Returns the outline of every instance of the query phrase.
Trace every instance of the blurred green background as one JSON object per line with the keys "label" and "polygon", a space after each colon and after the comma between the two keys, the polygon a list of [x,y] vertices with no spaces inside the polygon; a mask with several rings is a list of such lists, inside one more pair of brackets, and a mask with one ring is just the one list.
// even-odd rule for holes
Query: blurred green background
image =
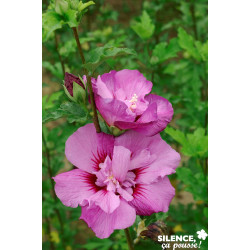
{"label": "blurred green background", "polygon": [[[133,49],[137,54],[108,59],[95,71],[95,76],[112,70],[131,69],[138,69],[149,80],[154,84],[152,92],[167,98],[172,104],[174,108],[174,116],[172,121],[161,135],[171,146],[181,153],[182,161],[176,173],[170,177],[171,183],[176,189],[176,194],[167,213],[159,213],[146,218],[138,217],[130,231],[135,242],[135,249],[161,249],[161,246],[149,238],[139,236],[142,229],[147,230],[151,223],[161,220],[167,225],[165,229],[168,234],[183,234],[196,235],[197,231],[203,229],[207,232],[208,203],[207,178],[208,169],[207,106],[208,40],[207,27],[207,1],[162,0],[150,1],[96,0],[84,16],[79,27],[80,41],[84,54],[88,56],[91,50],[100,46],[108,45]],[[82,114],[77,108],[68,110],[67,99],[62,86],[65,71],[79,75],[83,74],[82,66],[72,31],[66,24],[63,29],[49,31],[43,28],[43,175],[42,179],[43,191],[42,195],[43,203],[43,249],[98,249],[102,250],[115,249],[127,249],[126,239],[123,231],[115,231],[109,239],[99,240],[84,222],[79,220],[81,212],[79,207],[74,209],[63,206],[55,196],[51,177],[61,172],[68,171],[74,167],[66,160],[64,153],[65,140],[82,125],[91,122],[91,116]],[[53,1],[43,1],[43,12],[50,8]],[[202,242],[200,249],[207,249],[207,240]],[[58,114],[58,109],[64,110]]]}

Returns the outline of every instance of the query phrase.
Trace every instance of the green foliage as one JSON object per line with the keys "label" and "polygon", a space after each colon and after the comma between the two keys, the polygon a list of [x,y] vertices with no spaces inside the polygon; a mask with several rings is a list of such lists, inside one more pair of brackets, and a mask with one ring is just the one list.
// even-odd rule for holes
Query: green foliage
{"label": "green foliage", "polygon": [[119,56],[128,55],[136,55],[136,53],[134,50],[126,48],[119,48],[107,45],[103,47],[99,47],[95,49],[90,51],[87,55],[87,63],[83,65],[88,71],[93,72],[94,72],[97,67],[101,65],[104,61],[110,58]]}
{"label": "green foliage", "polygon": [[189,134],[185,135],[182,131],[176,130],[170,127],[167,127],[164,131],[168,134],[175,140],[183,146],[182,148],[182,152],[184,155],[198,157],[207,157],[208,151],[208,136],[205,135],[205,129],[201,128],[196,129],[193,134]]}
{"label": "green foliage", "polygon": [[162,42],[156,45],[153,51],[152,56],[150,61],[152,65],[153,64],[161,63],[171,58],[177,57],[177,54],[180,50],[177,40],[177,38],[174,38],[170,40],[169,44],[165,43],[167,42]]}
{"label": "green foliage", "polygon": [[153,24],[151,19],[147,12],[145,11],[143,11],[141,18],[140,16],[140,21],[133,21],[131,24],[131,28],[136,32],[139,37],[146,40],[150,38],[153,34],[155,29],[155,25]]}
{"label": "green foliage", "polygon": [[51,11],[48,11],[42,15],[42,38],[43,42],[47,41],[51,36],[55,30],[60,29],[62,28],[63,22],[60,17],[60,15],[55,12]]}
{"label": "green foliage", "polygon": [[60,105],[60,108],[56,109],[57,110],[52,109],[46,110],[44,114],[43,115],[43,123],[46,122],[56,120],[63,117],[67,117],[68,118],[68,122],[72,123],[73,122],[85,122],[87,118],[87,116],[83,107],[76,103],[71,102],[67,102]]}
{"label": "green foliage", "polygon": [[184,49],[187,53],[195,59],[199,61],[204,60],[202,61],[207,61],[208,57],[207,51],[208,49],[208,44],[207,42],[203,44],[199,41],[195,41],[195,39],[190,35],[182,28],[179,28],[178,31],[178,39],[180,47]]}
{"label": "green foliage", "polygon": [[183,168],[177,168],[176,173],[177,171],[177,176],[186,186],[185,190],[192,193],[195,200],[199,201],[199,200],[208,202],[207,201],[207,194],[208,196],[207,189],[207,178],[202,171],[199,172],[195,174],[194,175],[190,168],[181,167]]}

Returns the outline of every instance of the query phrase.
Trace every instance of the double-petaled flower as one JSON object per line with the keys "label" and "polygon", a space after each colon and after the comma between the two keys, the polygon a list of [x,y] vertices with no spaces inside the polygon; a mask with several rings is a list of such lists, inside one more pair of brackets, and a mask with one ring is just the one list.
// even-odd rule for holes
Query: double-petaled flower
{"label": "double-petaled flower", "polygon": [[94,94],[95,92],[95,100],[97,108],[104,119],[109,126],[114,126],[122,130],[126,130],[130,129],[144,134],[149,136],[157,134],[164,129],[171,120],[173,115],[173,109],[171,103],[166,99],[158,95],[150,94],[152,87],[152,83],[145,78],[138,70],[131,70],[126,69],[119,71],[112,71],[109,73],[103,74],[96,79],[92,79]]}
{"label": "double-petaled flower", "polygon": [[[107,238],[116,229],[123,229],[132,225],[135,221],[136,215],[148,215],[162,211],[166,212],[173,197],[174,197],[175,191],[166,175],[173,174],[180,161],[180,155],[165,142],[161,138],[159,134],[150,137],[146,137],[140,133],[131,130],[118,137],[102,133],[96,133],[93,124],[88,124],[79,129],[69,137],[66,143],[65,153],[68,160],[78,168],[68,172],[57,175],[54,179],[56,183],[55,190],[58,197],[64,205],[74,207],[81,206],[82,212],[80,219],[86,221],[99,238]],[[141,98],[139,92],[137,97]]]}

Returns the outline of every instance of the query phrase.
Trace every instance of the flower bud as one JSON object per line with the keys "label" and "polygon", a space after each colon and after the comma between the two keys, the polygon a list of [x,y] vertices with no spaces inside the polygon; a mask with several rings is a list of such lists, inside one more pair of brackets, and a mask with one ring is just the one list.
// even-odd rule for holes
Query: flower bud
{"label": "flower bud", "polygon": [[147,227],[147,230],[142,231],[140,234],[140,236],[144,236],[151,239],[152,240],[158,243],[158,235],[166,235],[167,233],[167,228],[166,224],[162,221],[159,220],[151,224]]}
{"label": "flower bud", "polygon": [[64,85],[64,89],[66,94],[69,98],[71,100],[75,102],[81,103],[85,102],[86,96],[85,83],[84,83],[86,80],[86,76],[82,77],[85,78],[82,80],[78,77],[72,74],[66,72],[65,74]]}
{"label": "flower bud", "polygon": [[61,15],[63,15],[68,10],[69,6],[68,2],[64,0],[55,0],[55,9],[56,13],[57,13]]}

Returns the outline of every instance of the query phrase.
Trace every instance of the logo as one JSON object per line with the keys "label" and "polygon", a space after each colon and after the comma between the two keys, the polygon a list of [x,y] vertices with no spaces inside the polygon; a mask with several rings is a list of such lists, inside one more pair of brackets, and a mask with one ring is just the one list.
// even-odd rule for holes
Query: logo
{"label": "logo", "polygon": [[201,230],[196,232],[197,236],[199,240],[196,240],[193,235],[170,235],[172,236],[166,235],[159,235],[158,238],[158,242],[163,242],[162,245],[161,244],[163,250],[166,249],[170,249],[172,248],[173,250],[182,248],[197,249],[201,247],[202,241],[206,240],[206,239],[208,235],[205,231],[204,229]]}

